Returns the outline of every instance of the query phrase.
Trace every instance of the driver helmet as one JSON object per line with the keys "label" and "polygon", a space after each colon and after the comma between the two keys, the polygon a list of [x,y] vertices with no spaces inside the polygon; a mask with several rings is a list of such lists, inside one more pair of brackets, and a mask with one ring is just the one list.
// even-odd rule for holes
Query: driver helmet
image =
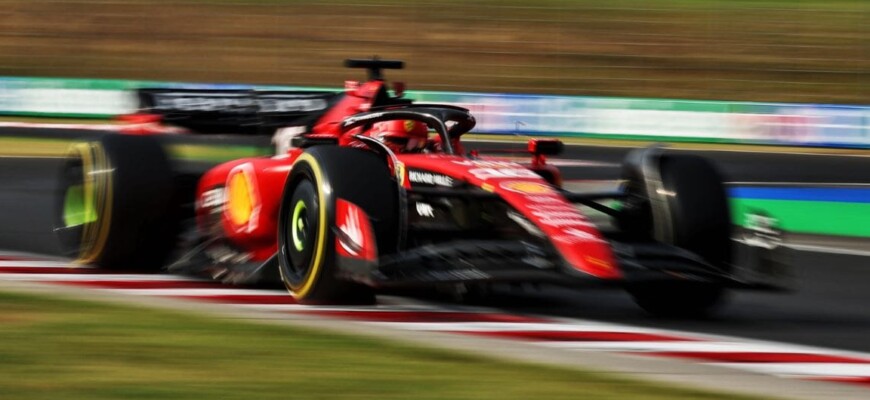
{"label": "driver helmet", "polygon": [[372,126],[370,136],[380,141],[396,153],[418,153],[423,151],[426,147],[428,140],[428,127],[424,123],[413,120],[393,120],[376,123]]}

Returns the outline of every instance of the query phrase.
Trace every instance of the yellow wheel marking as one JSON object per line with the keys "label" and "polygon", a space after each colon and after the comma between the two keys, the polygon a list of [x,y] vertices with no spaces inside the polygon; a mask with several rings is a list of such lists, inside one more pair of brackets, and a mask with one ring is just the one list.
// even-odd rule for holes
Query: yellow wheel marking
{"label": "yellow wheel marking", "polygon": [[312,263],[301,284],[296,287],[289,283],[289,280],[285,279],[285,284],[291,292],[297,299],[301,299],[307,296],[313,288],[319,276],[323,261],[324,254],[326,246],[326,225],[327,227],[325,196],[323,189],[319,186],[323,181],[322,171],[316,159],[307,153],[304,153],[297,158],[296,163],[304,161],[310,166],[315,178],[315,184],[318,195],[319,211],[319,218],[314,250],[314,255]]}

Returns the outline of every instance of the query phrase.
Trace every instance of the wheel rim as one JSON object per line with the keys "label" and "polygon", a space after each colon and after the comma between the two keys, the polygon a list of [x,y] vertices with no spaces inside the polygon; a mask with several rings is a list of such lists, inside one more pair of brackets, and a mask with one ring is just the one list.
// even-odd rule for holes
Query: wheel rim
{"label": "wheel rim", "polygon": [[63,197],[62,218],[63,228],[70,228],[96,222],[98,218],[96,211],[96,205],[92,187],[86,187],[85,183],[81,180],[75,180],[66,187]]}
{"label": "wheel rim", "polygon": [[291,235],[294,247],[297,252],[301,252],[305,249],[308,239],[310,236],[310,225],[308,218],[307,208],[303,200],[299,200],[294,207],[292,218],[291,231]]}
{"label": "wheel rim", "polygon": [[289,256],[289,272],[293,280],[301,281],[305,279],[310,269],[315,248],[317,247],[315,230],[317,226],[316,216],[311,213],[312,206],[305,198],[297,198],[293,203],[291,211],[287,216],[287,221],[285,231],[285,245],[288,250]]}

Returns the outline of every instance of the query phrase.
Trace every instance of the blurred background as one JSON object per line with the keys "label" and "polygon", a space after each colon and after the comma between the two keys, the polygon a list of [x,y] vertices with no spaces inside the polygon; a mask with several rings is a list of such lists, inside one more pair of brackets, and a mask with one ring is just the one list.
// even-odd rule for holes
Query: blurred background
{"label": "blurred background", "polygon": [[323,86],[334,87],[349,76],[339,63],[343,58],[376,56],[407,61],[407,69],[390,76],[410,82],[412,89],[729,100],[858,104],[870,104],[870,2],[859,0],[575,0],[501,1],[275,0],[264,1],[220,0],[155,1],[151,0],[0,0],[0,75],[143,79],[207,82],[235,82]]}

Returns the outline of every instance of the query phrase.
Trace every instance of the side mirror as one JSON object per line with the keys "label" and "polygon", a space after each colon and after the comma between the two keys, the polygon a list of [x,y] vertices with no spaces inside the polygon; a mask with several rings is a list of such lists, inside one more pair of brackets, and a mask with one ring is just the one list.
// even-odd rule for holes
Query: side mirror
{"label": "side mirror", "polygon": [[562,141],[557,139],[530,139],[528,143],[528,152],[537,156],[543,155],[548,156],[560,155],[564,149],[564,145]]}

